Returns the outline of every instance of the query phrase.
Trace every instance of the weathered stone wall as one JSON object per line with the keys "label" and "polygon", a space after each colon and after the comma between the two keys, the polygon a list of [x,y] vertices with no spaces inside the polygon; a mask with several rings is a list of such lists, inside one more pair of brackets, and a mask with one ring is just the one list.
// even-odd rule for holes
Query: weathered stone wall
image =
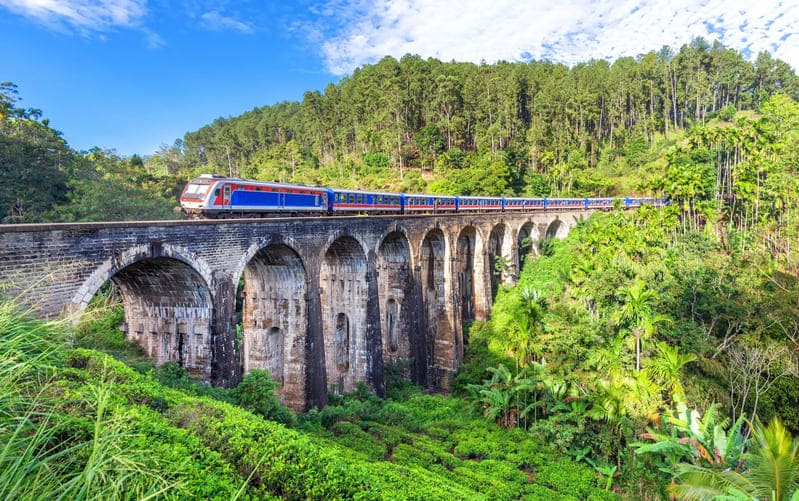
{"label": "weathered stone wall", "polygon": [[205,379],[210,378],[211,356],[210,342],[212,311],[210,292],[202,277],[186,264],[171,258],[160,257],[139,261],[125,268],[111,278],[122,292],[125,312],[125,322],[120,328],[126,333],[127,337],[143,346],[148,356],[152,357],[157,365],[171,361],[186,367],[191,375]]}
{"label": "weathered stone wall", "polygon": [[[236,384],[244,371],[265,367],[282,386],[280,397],[295,410],[326,404],[329,389],[350,391],[363,380],[378,394],[384,393],[383,362],[411,360],[410,375],[416,383],[444,390],[463,357],[462,319],[486,319],[491,307],[491,275],[494,255],[501,255],[507,265],[500,279],[511,283],[518,273],[521,238],[528,235],[534,240],[543,235],[561,237],[590,211],[512,214],[203,221],[140,222],[0,226],[0,280],[5,295],[35,307],[43,318],[67,314],[77,319],[103,283],[110,279],[119,285],[125,303],[127,336],[141,343],[158,364],[171,360],[185,365],[193,374],[220,385]],[[236,324],[242,325],[242,346],[236,346]]]}
{"label": "weathered stone wall", "polygon": [[242,336],[242,359],[243,371],[247,373],[254,369],[268,369],[272,377],[280,386],[277,391],[284,403],[294,408],[303,408],[305,400],[305,352],[307,325],[307,296],[305,272],[299,255],[287,245],[273,244],[259,250],[249,261],[243,272],[240,297]]}

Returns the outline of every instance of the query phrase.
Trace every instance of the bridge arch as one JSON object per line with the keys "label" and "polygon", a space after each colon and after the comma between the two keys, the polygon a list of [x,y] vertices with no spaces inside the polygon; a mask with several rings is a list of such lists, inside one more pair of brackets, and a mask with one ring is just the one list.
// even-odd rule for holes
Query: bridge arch
{"label": "bridge arch", "polygon": [[257,368],[270,370],[271,378],[281,385],[276,392],[284,404],[295,410],[303,410],[305,403],[305,381],[303,368],[305,364],[308,317],[306,268],[298,252],[278,235],[260,242],[262,246],[253,253],[248,251],[249,259],[234,283],[239,284],[237,295],[237,304],[240,308],[240,322],[242,335],[241,356],[242,370],[247,373]]}
{"label": "bridge arch", "polygon": [[411,251],[408,239],[403,232],[394,230],[383,238],[377,251],[377,259],[378,291],[381,315],[380,323],[383,341],[383,360],[394,362],[411,357],[411,344],[409,310],[406,300],[412,296]]}
{"label": "bridge arch", "polygon": [[555,218],[547,227],[545,235],[546,238],[554,238],[561,239],[565,238],[568,234],[570,228],[568,224],[559,218]]}
{"label": "bridge arch", "polygon": [[447,236],[440,228],[433,228],[426,233],[418,250],[419,271],[423,312],[421,327],[425,340],[429,371],[426,377],[427,384],[432,387],[440,387],[447,382],[442,379],[446,376],[442,370],[454,367],[457,363],[457,334],[452,326],[450,293],[451,287],[451,278],[447,264],[449,256]]}
{"label": "bridge arch", "polygon": [[486,263],[485,268],[489,276],[490,290],[492,303],[497,293],[501,283],[512,281],[515,273],[512,253],[513,241],[511,230],[505,222],[501,222],[496,224],[492,227],[486,242],[485,255]]}
{"label": "bridge arch", "polygon": [[85,280],[71,300],[71,313],[74,321],[78,321],[91,300],[105,283],[121,270],[139,261],[160,257],[170,258],[182,262],[194,270],[205,282],[206,286],[211,287],[214,282],[211,270],[207,263],[196,254],[182,247],[161,242],[152,242],[144,244],[137,245],[114,255],[106,260]]}
{"label": "bridge arch", "polygon": [[369,287],[367,281],[367,257],[366,248],[356,237],[344,234],[339,236],[326,246],[321,261],[320,277],[319,281],[326,374],[328,383],[336,393],[353,392],[357,382],[369,380],[369,365],[367,343],[367,317],[369,298]]}
{"label": "bridge arch", "polygon": [[476,256],[480,256],[478,244],[478,229],[471,225],[467,225],[458,233],[453,260],[453,286],[457,289],[458,307],[458,323],[474,320],[477,300],[476,287]]}
{"label": "bridge arch", "polygon": [[536,223],[531,220],[522,223],[518,231],[517,238],[517,255],[518,269],[521,271],[526,257],[530,255],[538,255],[538,243],[540,240],[540,232]]}
{"label": "bridge arch", "polygon": [[87,304],[108,279],[117,286],[121,294],[124,308],[125,321],[120,326],[126,338],[139,344],[158,366],[166,362],[175,362],[186,368],[191,375],[207,380],[211,377],[211,368],[213,332],[213,297],[208,269],[199,259],[184,250],[167,244],[152,243],[132,248],[105,262],[83,285],[72,301],[76,305],[75,320],[85,309]]}
{"label": "bridge arch", "polygon": [[255,255],[265,248],[271,245],[280,244],[285,245],[297,253],[302,247],[294,238],[276,233],[272,233],[260,239],[249,246],[236,265],[231,274],[232,280],[234,284],[238,284],[242,278],[245,268],[251,261]]}

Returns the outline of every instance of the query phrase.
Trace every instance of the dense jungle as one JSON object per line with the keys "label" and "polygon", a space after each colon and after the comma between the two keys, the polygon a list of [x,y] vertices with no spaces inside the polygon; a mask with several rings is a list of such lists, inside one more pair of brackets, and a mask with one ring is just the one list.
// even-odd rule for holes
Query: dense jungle
{"label": "dense jungle", "polygon": [[[188,378],[185,369],[171,362],[156,368],[117,328],[124,314],[113,287],[97,295],[80,324],[37,320],[6,295],[0,304],[0,497],[11,499],[213,498],[366,499],[799,499],[799,80],[789,65],[762,52],[750,61],[737,51],[698,38],[690,44],[612,61],[594,60],[570,67],[548,62],[479,64],[446,62],[409,55],[397,60],[387,57],[297,101],[264,106],[235,117],[220,118],[147,156],[120,157],[112,149],[73,150],[38,109],[22,107],[24,90],[9,82],[0,84],[0,211],[3,223],[102,221],[176,218],[177,195],[186,181],[202,172],[324,186],[467,195],[546,196],[653,195],[669,199],[667,208],[594,213],[562,240],[531,241],[517,285],[499,289],[489,321],[466,325],[466,356],[449,395],[431,395],[404,380],[404,363],[387,366],[388,398],[378,399],[365,384],[352,394],[332,398],[330,405],[297,416],[279,403],[269,372],[254,369],[234,388],[213,388]],[[497,260],[496,274],[508,264]]]}

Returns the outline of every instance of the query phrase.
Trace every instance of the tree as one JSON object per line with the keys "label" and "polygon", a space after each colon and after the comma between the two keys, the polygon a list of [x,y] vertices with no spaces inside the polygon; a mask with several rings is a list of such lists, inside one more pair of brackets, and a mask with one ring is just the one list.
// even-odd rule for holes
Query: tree
{"label": "tree", "polygon": [[728,370],[728,378],[730,390],[731,411],[733,418],[744,414],[751,398],[751,407],[750,420],[754,420],[756,415],[760,399],[778,380],[787,376],[796,374],[795,365],[790,359],[787,348],[783,345],[770,342],[762,344],[758,342],[736,342],[726,351],[729,359]]}
{"label": "tree", "polygon": [[660,342],[656,344],[657,355],[648,361],[648,368],[654,377],[658,379],[669,392],[674,402],[685,402],[685,395],[681,380],[681,376],[682,368],[687,364],[698,359],[694,353],[680,354],[677,347]]}
{"label": "tree", "polygon": [[655,292],[646,288],[646,283],[641,280],[635,280],[632,285],[621,290],[618,295],[623,304],[615,316],[618,323],[630,329],[635,337],[636,349],[636,371],[640,371],[641,363],[641,339],[650,337],[655,332],[657,324],[669,320],[666,316],[654,314],[653,307],[657,296]]}

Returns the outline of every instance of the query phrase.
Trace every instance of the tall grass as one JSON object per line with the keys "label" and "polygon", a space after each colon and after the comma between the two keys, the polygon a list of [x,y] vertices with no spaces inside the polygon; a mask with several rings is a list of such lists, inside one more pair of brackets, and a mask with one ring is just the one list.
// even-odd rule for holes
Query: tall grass
{"label": "tall grass", "polygon": [[[113,382],[103,377],[77,396],[65,395],[65,390],[53,377],[66,350],[64,346],[70,328],[66,323],[38,321],[12,303],[0,302],[0,499],[32,500],[37,499],[146,499],[163,496],[172,497],[180,494],[179,483],[162,477],[150,454],[133,446],[136,435],[124,418],[111,411]],[[63,412],[63,406],[83,409],[82,415]]]}

